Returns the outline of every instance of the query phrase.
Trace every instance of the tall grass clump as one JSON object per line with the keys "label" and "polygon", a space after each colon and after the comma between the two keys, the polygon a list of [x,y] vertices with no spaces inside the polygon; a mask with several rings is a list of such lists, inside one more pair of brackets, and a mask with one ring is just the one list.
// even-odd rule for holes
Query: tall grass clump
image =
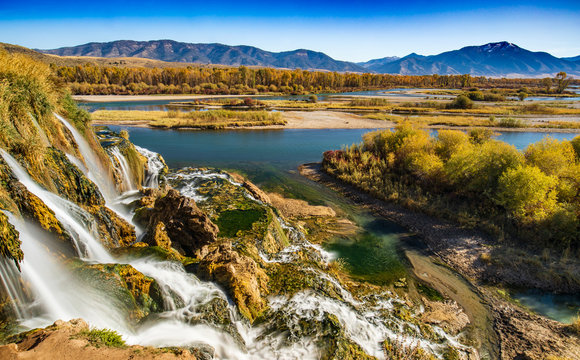
{"label": "tall grass clump", "polygon": [[125,342],[120,334],[113,330],[107,329],[92,329],[79,333],[80,336],[86,338],[90,344],[98,348],[103,347],[122,348],[126,346]]}

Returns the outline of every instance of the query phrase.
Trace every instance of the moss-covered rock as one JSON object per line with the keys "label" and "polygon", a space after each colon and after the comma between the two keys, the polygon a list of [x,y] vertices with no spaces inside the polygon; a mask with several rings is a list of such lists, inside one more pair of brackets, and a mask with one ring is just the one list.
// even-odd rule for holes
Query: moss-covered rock
{"label": "moss-covered rock", "polygon": [[79,260],[71,260],[67,263],[72,268],[79,279],[90,284],[106,293],[112,294],[116,300],[118,300],[130,317],[135,320],[139,320],[151,313],[158,312],[163,310],[163,297],[159,286],[155,280],[142,274],[130,265],[126,264],[91,264],[85,263]]}
{"label": "moss-covered rock", "polygon": [[129,223],[118,215],[115,212],[104,206],[96,206],[87,209],[96,218],[98,225],[98,229],[101,240],[105,246],[109,248],[126,247],[136,242],[136,234],[134,226]]}
{"label": "moss-covered rock", "polygon": [[9,223],[8,218],[1,210],[0,213],[0,256],[3,256],[9,259],[13,260],[17,267],[19,268],[19,262],[23,260],[23,253],[20,247],[21,243],[18,232],[13,225]]}
{"label": "moss-covered rock", "polygon": [[77,204],[89,206],[100,205],[104,205],[104,200],[96,185],[91,181],[73,164],[69,160],[62,151],[52,148],[47,148],[44,160],[44,165],[54,185],[56,192],[61,196]]}
{"label": "moss-covered rock", "polygon": [[224,287],[237,305],[239,310],[242,315],[252,322],[266,309],[266,304],[265,297],[268,293],[267,287],[268,277],[266,273],[258,266],[254,260],[235,251],[230,243],[225,243],[213,249],[204,257],[201,260],[197,266],[199,276],[208,280],[215,281]]}

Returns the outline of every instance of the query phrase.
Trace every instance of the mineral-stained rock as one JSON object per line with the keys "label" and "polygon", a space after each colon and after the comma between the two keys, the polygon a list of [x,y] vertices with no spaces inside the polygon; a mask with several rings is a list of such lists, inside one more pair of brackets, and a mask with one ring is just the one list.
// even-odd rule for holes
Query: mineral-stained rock
{"label": "mineral-stained rock", "polygon": [[251,321],[255,320],[266,308],[266,303],[263,298],[267,293],[267,284],[268,278],[265,272],[257,266],[254,260],[233,250],[231,243],[224,243],[210,251],[200,262],[197,267],[199,276],[205,279],[217,282],[225,288],[238,306],[241,313]]}
{"label": "mineral-stained rock", "polygon": [[167,250],[171,249],[172,244],[171,240],[167,234],[165,225],[161,220],[155,224],[153,228],[148,230],[142,241],[152,246],[158,246]]}
{"label": "mineral-stained rock", "polygon": [[[160,230],[159,223],[162,222],[165,228],[164,231],[171,241],[173,247],[183,255],[194,257],[198,257],[203,247],[215,242],[219,228],[213,223],[207,215],[198,208],[193,199],[180,195],[178,191],[170,189],[166,195],[157,199],[153,207],[142,215],[143,218],[148,218],[148,230],[153,231]],[[147,242],[152,245],[156,245],[157,240],[149,238]]]}

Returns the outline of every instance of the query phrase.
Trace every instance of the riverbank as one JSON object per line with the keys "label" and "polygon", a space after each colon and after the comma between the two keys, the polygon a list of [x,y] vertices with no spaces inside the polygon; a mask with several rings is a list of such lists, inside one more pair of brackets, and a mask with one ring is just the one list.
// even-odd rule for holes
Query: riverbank
{"label": "riverbank", "polygon": [[[552,351],[559,356],[578,358],[580,354],[580,347],[577,336],[571,334],[568,326],[525,311],[495,294],[495,290],[482,287],[485,283],[537,288],[548,291],[573,292],[580,292],[580,274],[577,264],[574,266],[544,262],[533,254],[498,243],[484,233],[474,230],[460,228],[454,224],[423,214],[414,212],[400,206],[379,200],[322,172],[319,164],[307,164],[300,167],[300,174],[336,191],[376,214],[398,223],[420,235],[431,251],[446,264],[463,276],[477,289],[493,315],[494,328],[500,340],[501,359],[512,359],[520,355],[527,359],[545,359],[546,350]],[[493,262],[485,261],[492,258]]]}
{"label": "riverbank", "polygon": [[[282,119],[287,123],[284,125],[257,125],[247,124],[244,126],[230,124],[224,128],[231,129],[376,129],[393,128],[397,122],[386,120],[369,118],[361,115],[339,111],[332,111],[320,110],[318,111],[288,111],[280,112]],[[135,127],[151,127],[152,117],[155,111],[127,111],[123,112],[102,110],[92,113],[93,123],[97,125],[117,125]],[[513,128],[507,127],[481,127],[495,131],[508,132],[543,132],[547,131],[557,133],[580,133],[580,129],[562,128],[522,127]],[[466,130],[474,128],[467,126],[433,125],[424,127],[428,129],[447,129]],[[118,116],[119,113],[127,113],[127,116]],[[143,113],[141,117],[135,116]]]}

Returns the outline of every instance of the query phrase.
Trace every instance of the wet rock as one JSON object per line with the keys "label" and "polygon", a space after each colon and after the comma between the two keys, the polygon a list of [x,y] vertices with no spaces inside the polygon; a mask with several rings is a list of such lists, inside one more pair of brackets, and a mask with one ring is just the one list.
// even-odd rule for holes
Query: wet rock
{"label": "wet rock", "polygon": [[233,250],[231,243],[225,243],[212,250],[201,260],[197,266],[197,270],[200,277],[208,280],[215,281],[224,287],[237,305],[242,315],[252,322],[266,309],[266,302],[263,297],[267,294],[267,287],[268,277],[264,271],[258,267],[254,260]]}
{"label": "wet rock", "polygon": [[52,148],[48,148],[44,157],[44,164],[46,171],[54,186],[56,193],[65,198],[77,204],[89,206],[100,205],[104,205],[105,201],[96,185],[83,174],[67,157],[62,151]]}
{"label": "wet rock", "polygon": [[[218,227],[213,223],[207,215],[198,208],[193,199],[180,195],[175,189],[170,189],[165,196],[156,199],[153,207],[145,211],[140,215],[142,219],[148,218],[148,229],[152,231],[160,230],[159,224],[161,221],[164,225],[164,233],[163,237],[167,236],[171,241],[172,246],[183,255],[194,257],[199,257],[204,246],[214,243],[217,237]],[[158,239],[152,239],[148,237],[148,243],[155,245]]]}
{"label": "wet rock", "polygon": [[125,220],[118,216],[115,212],[104,206],[89,208],[89,212],[94,216],[98,223],[99,227],[98,228],[101,240],[108,248],[126,247],[136,242],[136,234],[134,226],[130,224]]}
{"label": "wet rock", "polygon": [[243,188],[244,188],[256,199],[266,204],[272,204],[269,196],[254,184],[240,175],[235,173],[230,173],[230,175],[235,182],[241,183]]}
{"label": "wet rock", "polygon": [[163,310],[163,297],[160,287],[154,279],[144,275],[128,264],[88,264],[78,260],[72,260],[67,263],[82,281],[96,288],[105,290],[119,300],[119,303],[123,305],[129,317],[136,321],[143,318],[149,314]]}
{"label": "wet rock", "polygon": [[19,268],[19,262],[23,260],[23,253],[20,247],[21,243],[18,232],[13,225],[9,223],[8,218],[1,210],[0,213],[0,255],[1,255],[9,259],[13,260],[17,267]]}

